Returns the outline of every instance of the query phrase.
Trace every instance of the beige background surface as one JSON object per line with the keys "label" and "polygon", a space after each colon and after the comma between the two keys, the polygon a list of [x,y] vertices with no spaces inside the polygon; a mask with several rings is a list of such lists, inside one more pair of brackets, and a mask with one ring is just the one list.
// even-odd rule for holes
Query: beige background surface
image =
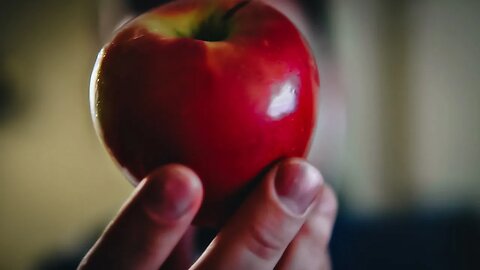
{"label": "beige background surface", "polygon": [[19,106],[8,121],[0,124],[0,269],[28,269],[43,256],[63,250],[67,253],[69,247],[82,242],[98,226],[102,226],[118,207],[131,190],[130,184],[124,181],[97,140],[91,124],[88,105],[88,86],[91,69],[98,46],[95,36],[96,17],[94,1],[16,1],[9,10],[2,9],[1,43],[3,56],[1,65],[5,65],[14,90],[18,93]]}

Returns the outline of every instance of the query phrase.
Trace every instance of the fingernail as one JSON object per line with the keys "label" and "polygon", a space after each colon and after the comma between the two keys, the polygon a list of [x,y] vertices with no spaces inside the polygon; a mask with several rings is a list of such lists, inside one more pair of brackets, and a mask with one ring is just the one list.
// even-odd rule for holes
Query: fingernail
{"label": "fingernail", "polygon": [[299,159],[293,159],[280,164],[275,177],[275,189],[280,200],[283,205],[295,214],[304,214],[315,199],[323,185],[323,179],[317,169],[306,162]]}
{"label": "fingernail", "polygon": [[146,191],[144,195],[146,209],[152,217],[161,221],[172,221],[180,219],[183,216],[192,208],[196,197],[194,193],[199,186],[198,181],[193,181],[191,177],[197,177],[188,174],[179,169],[170,168],[168,171],[166,170],[155,173],[148,178],[145,187]]}

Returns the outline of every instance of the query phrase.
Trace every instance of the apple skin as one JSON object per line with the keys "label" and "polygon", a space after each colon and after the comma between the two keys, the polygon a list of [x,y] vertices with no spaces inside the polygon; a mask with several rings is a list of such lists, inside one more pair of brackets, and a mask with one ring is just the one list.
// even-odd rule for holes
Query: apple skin
{"label": "apple skin", "polygon": [[[193,223],[201,226],[220,227],[264,173],[280,160],[289,157],[305,157],[314,126],[316,110],[316,97],[319,84],[318,72],[314,58],[302,35],[286,17],[275,9],[259,1],[250,1],[232,16],[228,37],[220,41],[203,41],[178,32],[195,28],[211,9],[203,6],[202,1],[178,1],[157,8],[135,19],[121,28],[111,42],[105,46],[99,54],[92,76],[91,93],[91,109],[97,131],[112,156],[136,184],[154,169],[165,164],[178,163],[188,166],[198,174],[204,186],[204,201]],[[213,12],[224,13],[232,7],[234,1],[219,2]]]}

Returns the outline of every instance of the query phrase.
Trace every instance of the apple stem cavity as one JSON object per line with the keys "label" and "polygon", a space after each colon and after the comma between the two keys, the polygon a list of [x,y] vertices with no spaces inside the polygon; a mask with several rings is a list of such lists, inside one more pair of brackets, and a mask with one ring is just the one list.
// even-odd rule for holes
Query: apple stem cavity
{"label": "apple stem cavity", "polygon": [[229,36],[231,25],[230,19],[241,9],[247,5],[251,0],[246,0],[238,3],[234,6],[226,11],[221,17],[216,14],[215,13],[207,17],[207,19],[202,22],[199,27],[194,33],[193,38],[200,40],[212,42],[221,41],[226,40]]}

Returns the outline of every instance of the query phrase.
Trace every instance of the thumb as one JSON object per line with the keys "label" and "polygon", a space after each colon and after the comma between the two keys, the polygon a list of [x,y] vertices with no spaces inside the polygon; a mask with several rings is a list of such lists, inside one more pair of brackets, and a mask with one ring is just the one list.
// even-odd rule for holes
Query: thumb
{"label": "thumb", "polygon": [[319,172],[312,166],[300,159],[290,159],[282,163],[271,171],[257,189],[222,230],[194,266],[193,269],[273,269],[278,262],[286,248],[301,228],[314,205],[320,192],[323,188],[323,180]]}

